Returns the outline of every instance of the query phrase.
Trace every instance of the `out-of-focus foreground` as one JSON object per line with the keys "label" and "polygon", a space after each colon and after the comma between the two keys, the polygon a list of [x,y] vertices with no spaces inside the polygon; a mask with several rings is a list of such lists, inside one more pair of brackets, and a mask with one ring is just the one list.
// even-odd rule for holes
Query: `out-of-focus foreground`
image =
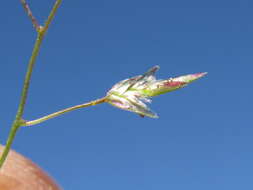
{"label": "out-of-focus foreground", "polygon": [[[49,175],[34,163],[30,160],[18,153],[12,150],[11,150],[4,165],[0,170],[0,190],[59,190],[61,189]],[[0,153],[2,153],[3,147],[4,146],[0,146]]]}

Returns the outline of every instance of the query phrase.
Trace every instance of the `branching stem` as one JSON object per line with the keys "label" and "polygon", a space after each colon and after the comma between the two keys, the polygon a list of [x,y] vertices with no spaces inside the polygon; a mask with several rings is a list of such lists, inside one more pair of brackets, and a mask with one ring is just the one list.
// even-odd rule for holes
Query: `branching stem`
{"label": "branching stem", "polygon": [[24,111],[25,106],[29,87],[30,82],[32,73],[36,59],[40,49],[41,44],[43,40],[45,34],[57,10],[57,9],[62,1],[63,0],[56,0],[56,1],[53,7],[45,24],[45,27],[39,26],[39,25],[32,13],[28,5],[25,0],[21,0],[22,4],[32,21],[32,23],[35,27],[37,31],[37,37],[29,62],[25,78],[20,101],[15,119],[13,122],[6,144],[5,149],[4,149],[0,159],[0,169],[4,163],[6,159],[10,149],[13,141],[18,130],[23,124],[24,126],[24,121],[22,118]]}

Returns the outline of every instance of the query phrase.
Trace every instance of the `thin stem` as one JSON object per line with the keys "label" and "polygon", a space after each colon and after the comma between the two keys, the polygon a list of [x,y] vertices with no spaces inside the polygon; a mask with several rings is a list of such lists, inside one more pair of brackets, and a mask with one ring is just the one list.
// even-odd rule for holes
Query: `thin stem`
{"label": "thin stem", "polygon": [[3,164],[9,152],[10,148],[12,144],[18,129],[21,125],[21,121],[20,123],[23,114],[26,101],[32,73],[33,69],[40,47],[43,37],[44,36],[40,33],[39,32],[33,49],[33,50],[28,66],[22,91],[21,96],[20,102],[18,107],[18,111],[17,112],[16,117],[13,123],[7,140],[6,145],[0,159],[0,169]]}
{"label": "thin stem", "polygon": [[59,116],[68,112],[73,111],[78,109],[83,108],[90,106],[92,106],[103,103],[106,101],[106,97],[103,97],[103,98],[92,101],[87,103],[74,106],[64,109],[59,111],[37,119],[29,121],[25,121],[22,126],[30,126],[41,123],[45,121]]}
{"label": "thin stem", "polygon": [[7,141],[1,156],[0,163],[0,168],[2,167],[6,159],[12,144],[15,137],[18,129],[19,129],[19,125],[14,122],[11,128],[11,130],[8,137]]}
{"label": "thin stem", "polygon": [[[9,152],[14,139],[17,132],[20,127],[20,126],[24,125],[24,122],[22,118],[24,112],[24,108],[26,103],[27,96],[31,78],[32,73],[37,56],[46,31],[48,30],[49,25],[51,22],[55,14],[57,9],[62,1],[63,0],[56,0],[56,2],[49,15],[48,19],[45,24],[45,28],[41,27],[37,30],[38,34],[37,37],[28,66],[21,95],[21,97],[16,116],[11,128],[10,131],[6,144],[0,159],[0,168],[1,168],[5,161]],[[29,7],[25,1],[26,0],[21,0],[21,2],[25,9],[29,14],[28,14],[32,20],[33,24],[35,24],[33,18],[35,19],[32,15],[31,11],[30,11]],[[37,26],[37,22],[36,20],[36,24]]]}
{"label": "thin stem", "polygon": [[16,120],[18,120],[22,117],[24,110],[24,109],[26,102],[28,91],[30,84],[31,77],[34,66],[37,56],[39,52],[40,47],[44,36],[43,35],[42,33],[38,33],[38,34],[33,50],[28,66],[27,71],[25,78],[23,87],[21,96],[20,103],[18,109],[17,115],[16,116]]}
{"label": "thin stem", "polygon": [[48,30],[49,26],[51,23],[56,13],[56,12],[60,5],[62,1],[63,0],[56,0],[56,1],[47,19],[43,28],[43,31],[44,33]]}
{"label": "thin stem", "polygon": [[29,63],[26,75],[25,77],[24,86],[23,86],[21,98],[16,117],[16,119],[20,119],[21,118],[23,114],[26,101],[31,77],[34,65],[42,42],[46,31],[47,31],[50,24],[62,0],[57,0],[55,3],[45,24],[45,26],[42,31],[38,31],[38,34],[31,57],[29,61]]}
{"label": "thin stem", "polygon": [[30,18],[32,23],[36,30],[37,31],[39,31],[40,27],[40,26],[33,14],[29,6],[26,1],[27,0],[20,0],[22,5]]}

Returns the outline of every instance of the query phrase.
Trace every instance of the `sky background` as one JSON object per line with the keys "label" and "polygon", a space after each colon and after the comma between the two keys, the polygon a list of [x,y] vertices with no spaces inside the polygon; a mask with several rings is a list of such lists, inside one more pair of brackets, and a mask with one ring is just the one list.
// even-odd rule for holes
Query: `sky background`
{"label": "sky background", "polygon": [[[50,173],[65,190],[99,190],[103,189],[118,190],[186,190],[224,190],[253,189],[253,139],[252,104],[253,90],[252,86],[253,54],[253,1],[247,0],[176,0],[130,0],[126,1],[112,0],[82,0],[68,1],[64,0],[51,26],[44,41],[34,70],[24,117],[28,120],[37,118],[61,109],[102,97],[112,85],[123,79],[141,74],[156,64],[161,67],[157,74],[157,79],[164,79],[180,75],[208,71],[208,75],[184,88],[155,98],[150,106],[160,117],[159,119],[143,118],[130,112],[123,111],[106,104],[75,111],[65,115],[30,128],[23,128],[18,133],[13,146],[15,150],[25,155]],[[36,34],[23,8],[18,1],[1,1],[0,12],[0,85],[1,89],[0,100],[0,142],[5,143],[11,124],[16,112],[25,72]],[[44,22],[54,2],[53,0],[33,1],[29,0],[30,6],[40,23]]]}

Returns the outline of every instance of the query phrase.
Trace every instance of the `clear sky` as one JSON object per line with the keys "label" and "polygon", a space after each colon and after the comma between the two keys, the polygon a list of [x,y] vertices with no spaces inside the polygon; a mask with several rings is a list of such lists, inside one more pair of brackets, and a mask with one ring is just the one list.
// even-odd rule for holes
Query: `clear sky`
{"label": "clear sky", "polygon": [[[208,71],[208,75],[185,88],[154,98],[150,107],[161,117],[158,119],[142,118],[135,114],[117,109],[109,105],[104,104],[73,112],[30,128],[20,130],[12,148],[32,159],[51,174],[65,190],[99,190],[103,189],[118,190],[186,190],[233,190],[253,188],[253,141],[252,102],[253,92],[252,85],[253,55],[253,2],[249,0],[176,0],[130,0],[126,1],[112,0],[80,0],[70,1],[64,0],[45,38],[34,71],[24,119],[33,119],[69,106],[86,102],[104,96],[107,90],[118,81],[133,76],[141,74],[154,65],[162,67],[157,74],[157,78],[163,79],[184,74]],[[0,12],[1,29],[0,34],[0,84],[1,88],[0,101],[0,142],[4,144],[17,107],[26,67],[36,35],[21,5],[18,1],[1,1]],[[54,0],[30,1],[30,6],[40,22],[45,21]]]}

